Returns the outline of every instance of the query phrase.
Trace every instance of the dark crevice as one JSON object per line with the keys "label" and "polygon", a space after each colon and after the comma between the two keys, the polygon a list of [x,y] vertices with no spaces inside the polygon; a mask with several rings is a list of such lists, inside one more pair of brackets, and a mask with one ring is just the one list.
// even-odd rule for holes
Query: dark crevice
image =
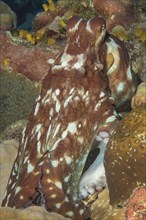
{"label": "dark crevice", "polygon": [[91,165],[95,160],[99,154],[100,150],[99,148],[93,148],[95,149],[91,149],[89,153],[84,167],[83,172],[84,174],[86,171]]}

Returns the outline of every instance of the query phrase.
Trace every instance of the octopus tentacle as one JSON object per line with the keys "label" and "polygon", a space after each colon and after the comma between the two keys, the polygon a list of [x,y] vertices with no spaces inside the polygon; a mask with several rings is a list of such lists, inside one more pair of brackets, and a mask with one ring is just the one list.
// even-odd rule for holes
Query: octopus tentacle
{"label": "octopus tentacle", "polygon": [[79,187],[79,196],[84,199],[85,198],[89,196],[87,195],[93,194],[96,192],[100,192],[103,188],[107,187],[107,183],[105,174],[104,161],[104,157],[107,144],[110,136],[114,130],[114,128],[116,125],[118,121],[118,116],[115,111],[114,114],[108,117],[105,121],[103,125],[99,127],[97,134],[94,141],[94,148],[97,147],[100,149],[99,153],[94,161],[91,165],[82,176],[80,180]]}

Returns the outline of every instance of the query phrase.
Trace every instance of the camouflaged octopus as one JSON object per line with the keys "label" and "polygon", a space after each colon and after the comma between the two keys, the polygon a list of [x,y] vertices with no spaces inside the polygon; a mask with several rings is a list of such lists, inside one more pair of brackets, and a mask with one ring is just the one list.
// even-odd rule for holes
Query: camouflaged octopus
{"label": "camouflaged octopus", "polygon": [[[73,17],[68,21],[67,28],[67,44],[61,53],[57,56],[55,60],[49,60],[51,67],[43,82],[41,93],[37,99],[24,132],[17,156],[12,169],[5,196],[1,206],[8,206],[16,208],[24,208],[33,205],[37,205],[45,207],[49,211],[54,211],[72,219],[79,220],[85,219],[90,215],[90,211],[83,202],[82,199],[106,186],[106,181],[103,163],[104,153],[109,136],[111,134],[118,119],[115,107],[119,108],[133,96],[136,86],[130,67],[128,53],[123,43],[106,32],[106,26],[105,22],[102,18],[98,17],[89,20]],[[99,145],[100,152],[93,164],[89,168],[81,178],[84,166],[88,155],[93,146],[98,145],[99,141],[103,143]]]}

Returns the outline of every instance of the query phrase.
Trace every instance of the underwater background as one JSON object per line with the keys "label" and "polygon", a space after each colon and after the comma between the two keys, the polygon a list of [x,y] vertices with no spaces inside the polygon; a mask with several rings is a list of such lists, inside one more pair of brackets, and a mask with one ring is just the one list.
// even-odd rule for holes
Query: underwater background
{"label": "underwater background", "polygon": [[18,26],[17,26],[19,29],[32,30],[32,22],[36,14],[43,11],[44,10],[42,6],[42,4],[46,3],[48,1],[44,0],[11,0],[4,0],[3,2],[7,3],[14,12],[16,13],[18,22]]}

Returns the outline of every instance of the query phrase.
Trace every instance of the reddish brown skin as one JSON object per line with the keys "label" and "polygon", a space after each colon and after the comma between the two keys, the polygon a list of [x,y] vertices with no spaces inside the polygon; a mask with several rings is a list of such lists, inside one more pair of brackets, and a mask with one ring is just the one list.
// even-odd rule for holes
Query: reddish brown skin
{"label": "reddish brown skin", "polygon": [[[86,22],[85,20],[80,24],[81,28],[73,33],[70,32],[71,27],[76,23],[76,19],[71,20],[68,26],[68,44],[67,53],[74,55],[86,52],[87,46],[89,49],[89,56],[87,53],[87,58],[85,62],[86,69],[84,74],[75,69],[64,70],[62,69],[49,72],[44,80],[41,93],[41,97],[40,104],[50,88],[54,91],[58,88],[60,91],[59,100],[62,106],[66,98],[72,88],[76,88],[75,97],[80,95],[78,91],[84,90],[84,94],[88,90],[91,98],[92,97],[87,105],[82,101],[81,96],[79,101],[72,100],[67,107],[63,110],[63,106],[60,108],[62,109],[59,113],[54,113],[51,120],[48,120],[49,116],[48,114],[51,107],[55,110],[55,102],[50,100],[50,103],[45,105],[45,107],[41,104],[37,116],[34,116],[34,108],[33,110],[28,123],[25,133],[25,138],[28,137],[27,145],[25,151],[25,158],[23,154],[21,145],[19,151],[13,170],[15,170],[15,164],[18,165],[20,173],[19,178],[17,172],[13,177],[12,173],[13,182],[15,178],[17,186],[21,187],[21,189],[18,193],[14,192],[16,188],[12,190],[12,185],[15,183],[10,183],[8,187],[8,192],[11,192],[11,198],[9,201],[8,206],[19,208],[28,206],[33,203],[40,204],[39,199],[44,203],[48,211],[55,211],[67,216],[67,212],[71,210],[74,213],[72,217],[74,219],[83,219],[89,216],[88,212],[81,201],[76,201],[72,202],[72,194],[66,192],[69,187],[68,184],[72,182],[72,174],[67,183],[64,182],[64,178],[73,172],[77,165],[77,164],[68,165],[64,163],[60,163],[59,167],[52,169],[51,160],[58,160],[58,158],[64,158],[64,153],[74,160],[77,157],[81,159],[88,149],[91,144],[100,124],[104,122],[107,117],[111,115],[114,109],[112,106],[107,93],[106,92],[106,85],[99,70],[93,71],[96,56],[94,50],[95,34],[100,33],[101,22],[105,25],[103,20],[97,18],[98,25],[96,32],[88,33],[84,34],[86,30]],[[82,147],[79,144],[75,136],[73,136],[69,133],[65,139],[61,141],[55,151],[49,153],[50,145],[46,152],[42,152],[42,156],[37,159],[37,151],[33,151],[37,144],[36,135],[32,139],[30,134],[36,124],[43,124],[43,134],[40,139],[41,145],[45,144],[47,132],[50,123],[56,123],[56,118],[58,119],[57,123],[61,123],[61,130],[55,139],[58,140],[62,133],[66,128],[69,122],[78,121],[82,124],[82,121],[87,120],[87,126],[83,126],[83,128],[79,130],[79,134],[84,137],[84,143]],[[102,111],[103,113],[109,109],[108,114],[101,117],[101,112],[93,110],[99,99],[100,90],[104,90],[106,94],[106,98],[102,106]],[[26,164],[24,160],[27,155],[31,163],[34,168],[33,173],[39,172],[36,176],[31,173],[27,175]],[[80,36],[80,47],[75,45],[73,40],[74,34]],[[63,185],[63,189],[60,189],[54,185],[55,181],[61,182]],[[55,61],[54,66],[60,64],[61,54]],[[55,206],[56,203],[62,203],[61,208],[58,210]],[[57,199],[51,198],[52,193],[57,195]],[[72,67],[75,58],[71,61],[70,66]],[[51,179],[51,183],[48,185],[47,179]],[[20,195],[24,196],[24,200],[20,200]],[[7,198],[5,198],[3,202],[3,206],[5,205]],[[48,191],[48,187],[53,187],[53,190]],[[53,140],[50,135],[50,140],[48,146]],[[49,174],[46,173],[46,168],[50,170]],[[81,216],[79,212],[80,210],[84,210]],[[67,197],[68,202],[65,202],[65,197]],[[96,124],[99,126],[94,130]],[[94,19],[92,24],[94,29]],[[48,157],[48,152],[50,155],[50,160]],[[43,165],[38,165],[42,162],[43,160]],[[43,193],[43,197],[39,196]],[[90,43],[93,38],[92,44]],[[37,200],[36,197],[40,198]]]}
{"label": "reddish brown skin", "polygon": [[[114,102],[118,111],[118,112],[125,111],[127,107],[128,105],[129,107],[130,102],[129,102],[135,93],[136,92],[137,84],[135,75],[133,73],[130,68],[130,61],[127,49],[123,42],[121,41],[117,38],[115,36],[109,35],[106,40],[107,45],[112,41],[116,43],[119,47],[118,49],[120,62],[119,63],[118,67],[111,73],[113,74],[109,74],[108,79],[109,86],[111,90],[111,96],[114,97],[115,101]],[[125,83],[124,87],[121,91],[118,91],[118,85],[121,83]],[[108,76],[108,69],[104,69],[107,74]],[[108,45],[106,49],[107,50],[106,53],[108,53]],[[128,72],[128,67],[130,70],[129,74]]]}
{"label": "reddish brown skin", "polygon": [[[103,70],[102,59],[106,60],[106,49],[104,40],[106,32],[105,21],[101,18],[97,17],[89,21],[75,17],[69,20],[67,28],[67,44],[65,48],[55,60],[43,82],[42,89],[30,116],[28,124],[24,132],[22,142],[20,145],[17,157],[14,164],[7,188],[7,192],[1,206],[8,206],[18,208],[24,208],[33,204],[43,206],[49,211],[53,211],[61,214],[74,220],[83,220],[91,214],[78,195],[78,186],[81,174],[88,154],[92,146],[93,140],[103,126],[108,130],[112,123],[116,121],[113,103],[110,98],[108,79]],[[119,74],[124,74],[120,71]]]}

